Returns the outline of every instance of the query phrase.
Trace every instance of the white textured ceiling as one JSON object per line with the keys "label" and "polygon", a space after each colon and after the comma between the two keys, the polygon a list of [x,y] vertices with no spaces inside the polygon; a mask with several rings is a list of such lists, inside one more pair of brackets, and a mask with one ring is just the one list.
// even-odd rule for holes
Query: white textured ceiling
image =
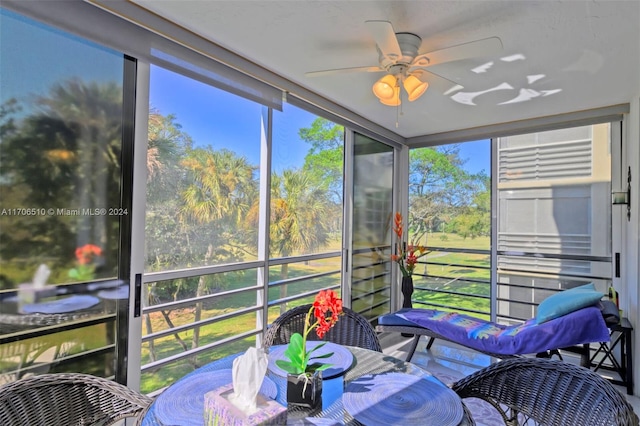
{"label": "white textured ceiling", "polygon": [[[422,1],[241,1],[134,0],[140,5],[252,61],[293,81],[406,138],[625,103],[640,95],[640,1]],[[433,66],[433,71],[463,85],[464,89],[445,94],[453,84],[432,85],[422,97],[414,102],[403,101],[396,129],[396,108],[381,105],[371,92],[371,85],[384,74],[374,73],[353,73],[310,78],[303,74],[308,71],[379,64],[375,44],[365,26],[365,20],[389,20],[397,32],[411,32],[422,37],[421,53],[493,36],[501,38],[503,50],[499,55],[469,59]],[[485,65],[482,73],[476,68]]]}

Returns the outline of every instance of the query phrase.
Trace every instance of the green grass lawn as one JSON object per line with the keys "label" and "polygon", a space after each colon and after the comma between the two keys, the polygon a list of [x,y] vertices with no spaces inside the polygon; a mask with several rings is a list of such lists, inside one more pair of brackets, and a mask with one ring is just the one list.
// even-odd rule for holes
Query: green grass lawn
{"label": "green grass lawn", "polygon": [[437,233],[430,233],[426,235],[426,242],[424,238],[420,243],[429,247],[460,248],[469,249],[490,250],[490,237],[464,238],[456,234],[448,233]]}

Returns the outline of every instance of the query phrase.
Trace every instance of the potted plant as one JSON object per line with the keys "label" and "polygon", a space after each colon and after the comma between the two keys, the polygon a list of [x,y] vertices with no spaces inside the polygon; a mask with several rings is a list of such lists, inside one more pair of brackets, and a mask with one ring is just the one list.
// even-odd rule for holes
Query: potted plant
{"label": "potted plant", "polygon": [[[307,340],[309,333],[315,329],[318,338],[322,339],[329,330],[334,326],[342,312],[342,302],[333,290],[322,290],[317,295],[305,318],[303,334],[295,333],[291,336],[290,341],[284,353],[285,359],[276,361],[276,365],[288,373],[287,380],[287,400],[288,404],[304,406],[310,408],[316,408],[321,401],[322,381],[322,372],[332,365],[324,363],[320,360],[331,357],[333,353],[316,355],[317,351],[328,342],[320,342],[307,351]],[[311,323],[313,314],[315,321]]]}
{"label": "potted plant", "polygon": [[77,266],[68,271],[68,276],[77,281],[89,281],[95,279],[95,271],[96,267],[93,260],[102,255],[102,250],[100,247],[93,244],[86,244],[77,248],[75,251]]}

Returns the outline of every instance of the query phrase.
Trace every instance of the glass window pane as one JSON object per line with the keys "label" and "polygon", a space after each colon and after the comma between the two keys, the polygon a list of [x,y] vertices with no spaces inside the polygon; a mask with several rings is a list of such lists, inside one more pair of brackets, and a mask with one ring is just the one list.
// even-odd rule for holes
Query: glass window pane
{"label": "glass window pane", "polygon": [[0,80],[0,130],[1,143],[0,196],[0,288],[17,288],[18,284],[31,282],[39,264],[46,264],[51,271],[48,282],[54,284],[80,282],[117,276],[120,216],[129,212],[120,211],[120,155],[122,148],[122,101],[123,55],[100,47],[2,9]]}
{"label": "glass window pane", "polygon": [[[128,276],[129,271],[120,271],[121,221],[128,221],[130,212],[122,208],[123,104],[124,55],[6,10],[0,9],[0,162],[0,333],[0,381],[10,381],[32,374],[74,371],[109,377],[115,374],[115,347],[124,337],[116,334],[116,315],[127,311],[128,287],[116,277]],[[127,319],[121,316],[119,323],[126,329]]]}
{"label": "glass window pane", "polygon": [[[342,240],[344,136],[344,127],[286,103],[282,112],[273,111],[272,169],[271,173],[270,238],[269,257],[273,259],[336,252],[335,257],[278,264],[270,268],[270,281],[269,302],[284,299],[280,305],[280,313],[296,305],[313,302],[313,296],[296,300],[296,296],[337,284],[339,291]],[[305,279],[310,274],[327,274],[319,279]]]}
{"label": "glass window pane", "polygon": [[360,134],[355,133],[354,143],[353,214],[352,284],[351,293],[352,309],[364,315],[367,319],[374,320],[379,316],[390,311],[390,288],[391,284],[390,255],[391,238],[393,219],[393,183],[394,151],[392,147]]}
{"label": "glass window pane", "polygon": [[498,314],[504,317],[526,319],[534,316],[536,305],[555,291],[574,287],[592,281],[598,290],[606,292],[611,280],[611,176],[610,123],[499,138],[498,166],[500,175],[498,186]]}
{"label": "glass window pane", "polygon": [[426,308],[451,309],[465,311],[473,315],[486,316],[490,310],[490,296],[491,198],[491,182],[489,173],[491,166],[491,147],[489,139],[471,142],[410,150],[409,202],[409,241],[421,245],[426,245],[430,253],[418,261],[414,276],[414,301]]}
{"label": "glass window pane", "polygon": [[314,115],[287,103],[282,112],[273,111],[273,139],[271,205],[270,258],[317,253],[341,249],[343,181],[344,141],[344,128],[326,119]]}

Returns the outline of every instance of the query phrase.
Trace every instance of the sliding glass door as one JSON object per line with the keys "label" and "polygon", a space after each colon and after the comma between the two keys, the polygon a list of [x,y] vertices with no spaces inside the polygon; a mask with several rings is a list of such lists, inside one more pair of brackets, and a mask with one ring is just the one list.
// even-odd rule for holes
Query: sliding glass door
{"label": "sliding glass door", "polygon": [[369,319],[376,319],[379,315],[389,312],[391,308],[391,270],[390,255],[393,207],[394,159],[394,148],[355,132],[353,144],[353,179],[352,192],[353,196],[351,264],[351,299],[352,309],[361,313]]}
{"label": "sliding glass door", "polygon": [[82,372],[126,382],[127,371],[125,367],[129,297],[131,201],[132,110],[136,61],[118,52],[5,9],[0,9],[1,64],[0,69],[0,306],[0,384],[33,374],[65,372]]}

